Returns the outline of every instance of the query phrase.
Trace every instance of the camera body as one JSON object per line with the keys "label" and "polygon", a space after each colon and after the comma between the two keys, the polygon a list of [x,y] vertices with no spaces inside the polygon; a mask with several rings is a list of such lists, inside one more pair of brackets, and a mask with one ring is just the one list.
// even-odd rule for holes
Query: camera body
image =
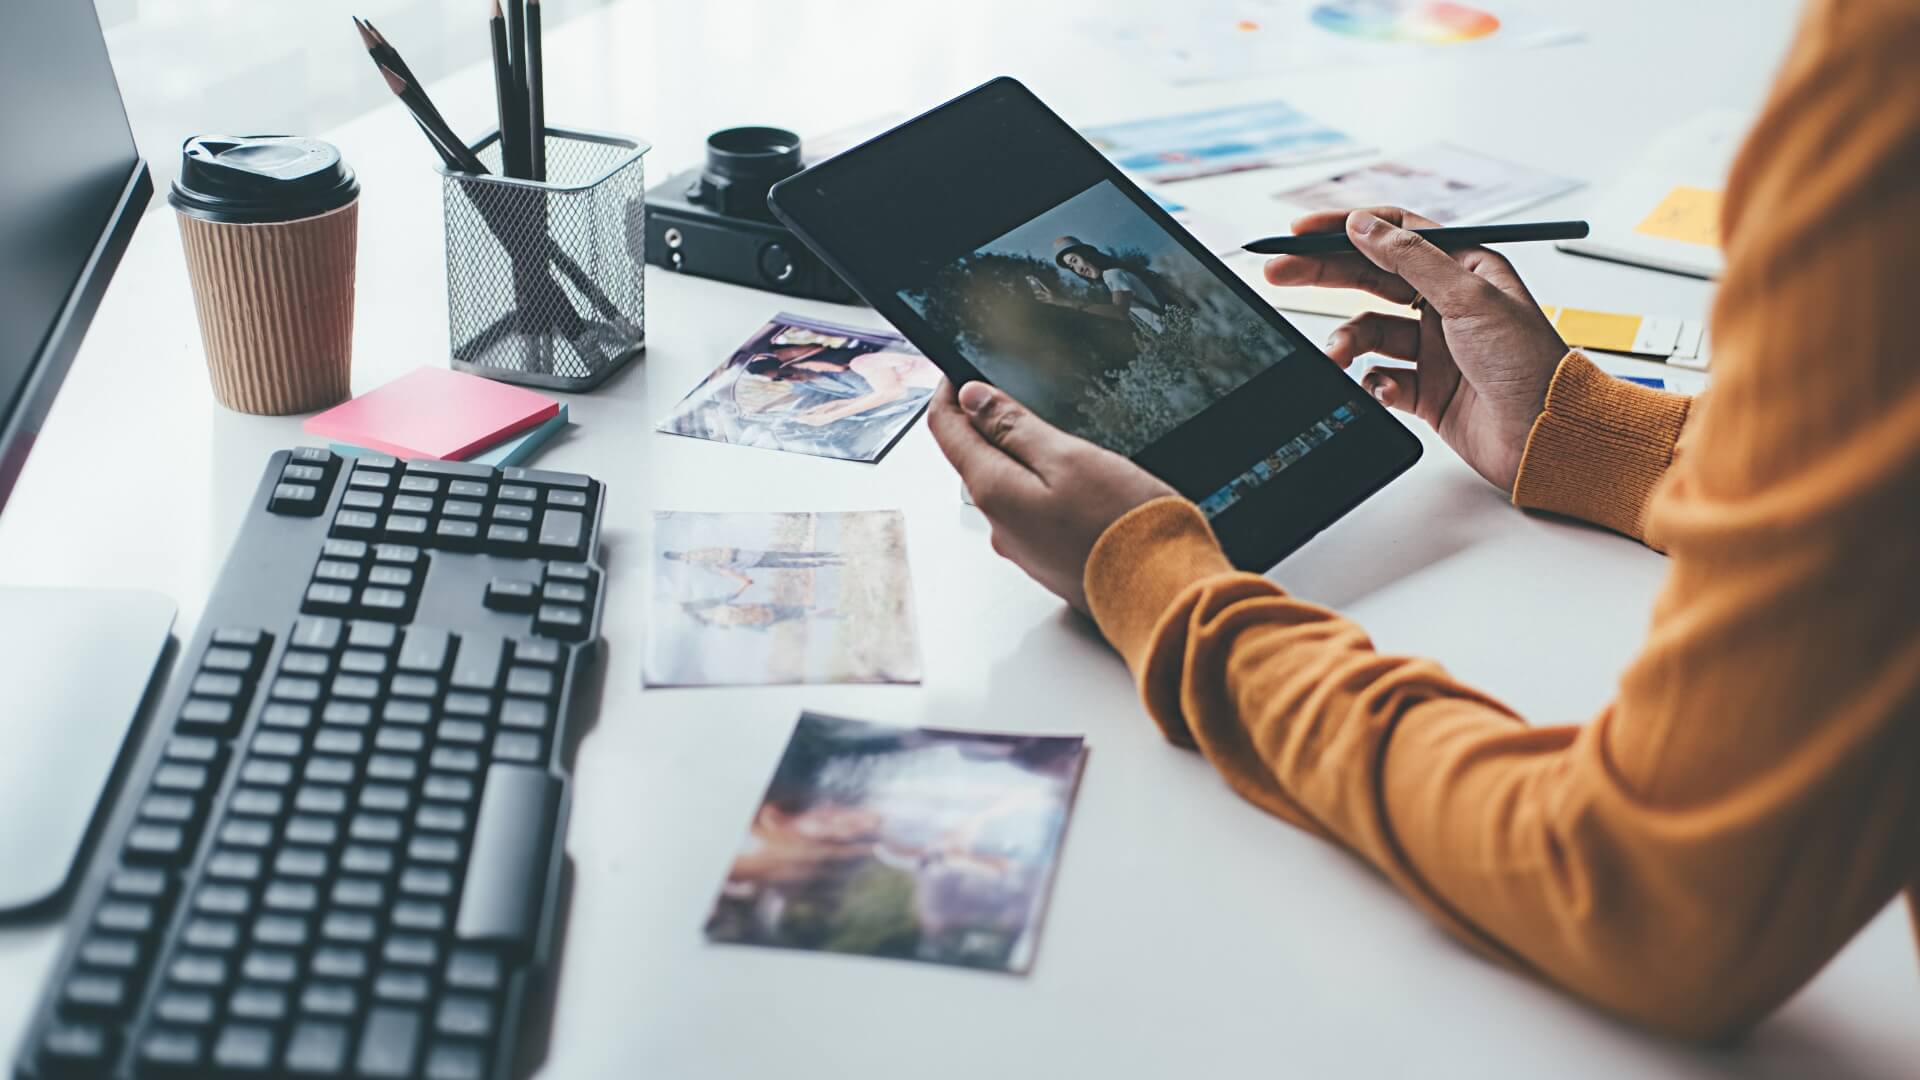
{"label": "camera body", "polygon": [[842,303],[859,303],[858,295],[773,216],[765,200],[772,184],[801,170],[799,137],[778,128],[746,127],[718,131],[708,139],[706,165],[675,174],[646,193],[646,261],[677,271],[795,296]]}

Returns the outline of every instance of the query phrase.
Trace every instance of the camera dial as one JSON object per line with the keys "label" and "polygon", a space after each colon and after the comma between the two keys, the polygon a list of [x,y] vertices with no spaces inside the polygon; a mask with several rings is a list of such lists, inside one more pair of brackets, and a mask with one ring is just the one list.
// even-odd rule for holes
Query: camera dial
{"label": "camera dial", "polygon": [[725,215],[771,221],[775,220],[766,200],[771,185],[801,170],[801,143],[798,135],[784,129],[762,126],[748,126],[721,130],[708,137],[705,167],[686,195],[689,201]]}

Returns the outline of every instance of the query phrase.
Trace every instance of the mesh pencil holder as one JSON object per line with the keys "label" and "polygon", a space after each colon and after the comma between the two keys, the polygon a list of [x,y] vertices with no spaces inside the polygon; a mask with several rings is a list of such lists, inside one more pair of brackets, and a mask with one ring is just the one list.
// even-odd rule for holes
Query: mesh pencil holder
{"label": "mesh pencil holder", "polygon": [[453,368],[503,381],[566,391],[592,390],[644,349],[644,253],[645,219],[643,157],[649,144],[615,135],[550,128],[546,132],[547,181],[534,181],[504,177],[497,131],[473,147],[491,175],[442,171],[449,325]]}

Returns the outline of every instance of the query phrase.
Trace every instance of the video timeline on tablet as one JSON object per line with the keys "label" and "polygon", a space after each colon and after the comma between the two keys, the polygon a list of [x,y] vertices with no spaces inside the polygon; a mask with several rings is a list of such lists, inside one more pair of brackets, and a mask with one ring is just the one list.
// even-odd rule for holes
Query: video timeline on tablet
{"label": "video timeline on tablet", "polygon": [[1305,431],[1283,444],[1267,457],[1256,462],[1244,472],[1205,498],[1198,500],[1197,507],[1207,518],[1212,519],[1238,503],[1250,493],[1273,479],[1317,448],[1325,444],[1338,432],[1354,421],[1359,415],[1357,402],[1349,402],[1339,406]]}
{"label": "video timeline on tablet", "polygon": [[1101,181],[1034,218],[943,265],[897,296],[985,377],[1058,427],[1132,457],[1299,349],[1249,306],[1109,180]]}

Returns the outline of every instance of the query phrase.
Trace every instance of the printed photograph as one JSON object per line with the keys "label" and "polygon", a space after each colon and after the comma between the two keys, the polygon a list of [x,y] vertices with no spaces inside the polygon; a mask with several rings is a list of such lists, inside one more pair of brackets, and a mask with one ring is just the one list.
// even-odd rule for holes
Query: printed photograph
{"label": "printed photograph", "polygon": [[1135,454],[1290,354],[1295,347],[1109,181],[1102,182],[934,272],[929,279],[898,295],[987,378],[1049,422],[1123,454]]}
{"label": "printed photograph", "polygon": [[897,510],[836,513],[654,513],[653,586],[644,680],[651,686],[758,685],[812,683],[918,683],[922,677],[902,515]]}
{"label": "printed photograph", "polygon": [[877,461],[925,408],[941,376],[938,369],[902,338],[888,332],[843,327],[782,313],[766,324],[676,406],[656,429],[663,432],[749,446],[865,462]]}
{"label": "printed photograph", "polygon": [[1304,209],[1322,211],[1364,206],[1402,206],[1443,225],[1493,220],[1580,187],[1580,182],[1449,145],[1435,144],[1389,159],[1346,170],[1324,179],[1278,193],[1276,198]]}
{"label": "printed photograph", "polygon": [[1251,169],[1294,164],[1361,151],[1362,147],[1346,134],[1332,129],[1280,100],[1198,112],[1130,121],[1084,130],[1082,134],[1118,166],[1150,182],[1168,183]]}
{"label": "printed photograph", "polygon": [[705,932],[712,941],[902,959],[1024,974],[1029,970],[1086,750],[1082,739],[892,727],[805,712],[801,717],[711,913]]}

